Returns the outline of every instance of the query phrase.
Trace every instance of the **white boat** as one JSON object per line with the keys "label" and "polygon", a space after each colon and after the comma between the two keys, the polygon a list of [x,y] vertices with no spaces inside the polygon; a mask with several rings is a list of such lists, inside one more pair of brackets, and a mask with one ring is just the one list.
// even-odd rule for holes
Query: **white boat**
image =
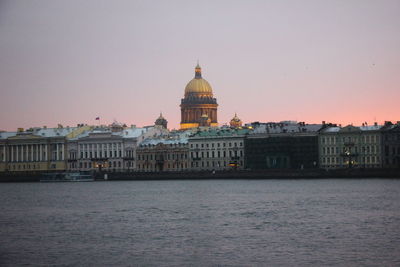
{"label": "white boat", "polygon": [[94,179],[92,175],[88,174],[83,174],[79,172],[72,172],[74,173],[69,172],[69,173],[44,173],[40,180],[42,182],[85,182],[94,181]]}

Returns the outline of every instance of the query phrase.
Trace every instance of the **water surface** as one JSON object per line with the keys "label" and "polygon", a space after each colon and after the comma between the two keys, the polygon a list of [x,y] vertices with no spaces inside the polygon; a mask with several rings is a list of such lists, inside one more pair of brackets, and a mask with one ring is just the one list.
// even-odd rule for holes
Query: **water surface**
{"label": "water surface", "polygon": [[18,183],[0,184],[0,264],[5,266],[34,265],[126,266],[130,265],[149,266],[177,265],[212,266],[218,265],[245,266],[391,266],[400,265],[400,180],[382,179],[362,179],[286,180],[192,180],[99,182],[85,183]]}

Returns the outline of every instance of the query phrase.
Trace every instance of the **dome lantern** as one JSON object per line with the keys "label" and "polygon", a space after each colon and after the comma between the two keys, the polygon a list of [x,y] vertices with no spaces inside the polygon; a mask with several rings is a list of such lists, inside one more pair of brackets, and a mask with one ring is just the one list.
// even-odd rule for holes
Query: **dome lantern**
{"label": "dome lantern", "polygon": [[202,77],[201,72],[201,68],[198,62],[195,68],[195,79],[201,79]]}

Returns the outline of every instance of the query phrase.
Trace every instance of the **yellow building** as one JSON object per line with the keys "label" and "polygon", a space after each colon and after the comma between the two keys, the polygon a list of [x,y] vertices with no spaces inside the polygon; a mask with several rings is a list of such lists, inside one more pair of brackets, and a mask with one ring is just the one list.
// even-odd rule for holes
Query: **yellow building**
{"label": "yellow building", "polygon": [[72,138],[85,131],[91,129],[91,126],[81,125],[77,127],[63,127],[60,125],[56,128],[32,128],[25,131],[19,127],[18,132],[0,132],[0,172],[12,172],[53,171],[62,171],[66,170],[66,164],[67,160],[66,153],[67,139]]}

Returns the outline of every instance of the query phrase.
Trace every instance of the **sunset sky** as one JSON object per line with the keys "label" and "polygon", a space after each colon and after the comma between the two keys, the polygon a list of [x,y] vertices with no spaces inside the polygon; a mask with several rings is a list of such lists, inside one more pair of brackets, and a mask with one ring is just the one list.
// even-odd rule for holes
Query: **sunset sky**
{"label": "sunset sky", "polygon": [[180,120],[180,103],[186,85],[194,76],[194,67],[199,59],[204,77],[211,85],[218,102],[218,123],[227,123],[236,112],[244,122],[294,120],[310,123],[332,122],[359,125],[364,122],[400,121],[400,1],[353,0],[323,1],[244,1],[186,1],[126,1],[72,0],[64,1],[42,0],[38,1],[0,0],[0,130],[15,131],[18,127],[53,126],[59,124],[73,126],[78,123],[97,124],[94,118],[99,117],[104,125],[114,120],[139,126],[152,125],[161,111],[169,123],[169,128],[178,128]]}

